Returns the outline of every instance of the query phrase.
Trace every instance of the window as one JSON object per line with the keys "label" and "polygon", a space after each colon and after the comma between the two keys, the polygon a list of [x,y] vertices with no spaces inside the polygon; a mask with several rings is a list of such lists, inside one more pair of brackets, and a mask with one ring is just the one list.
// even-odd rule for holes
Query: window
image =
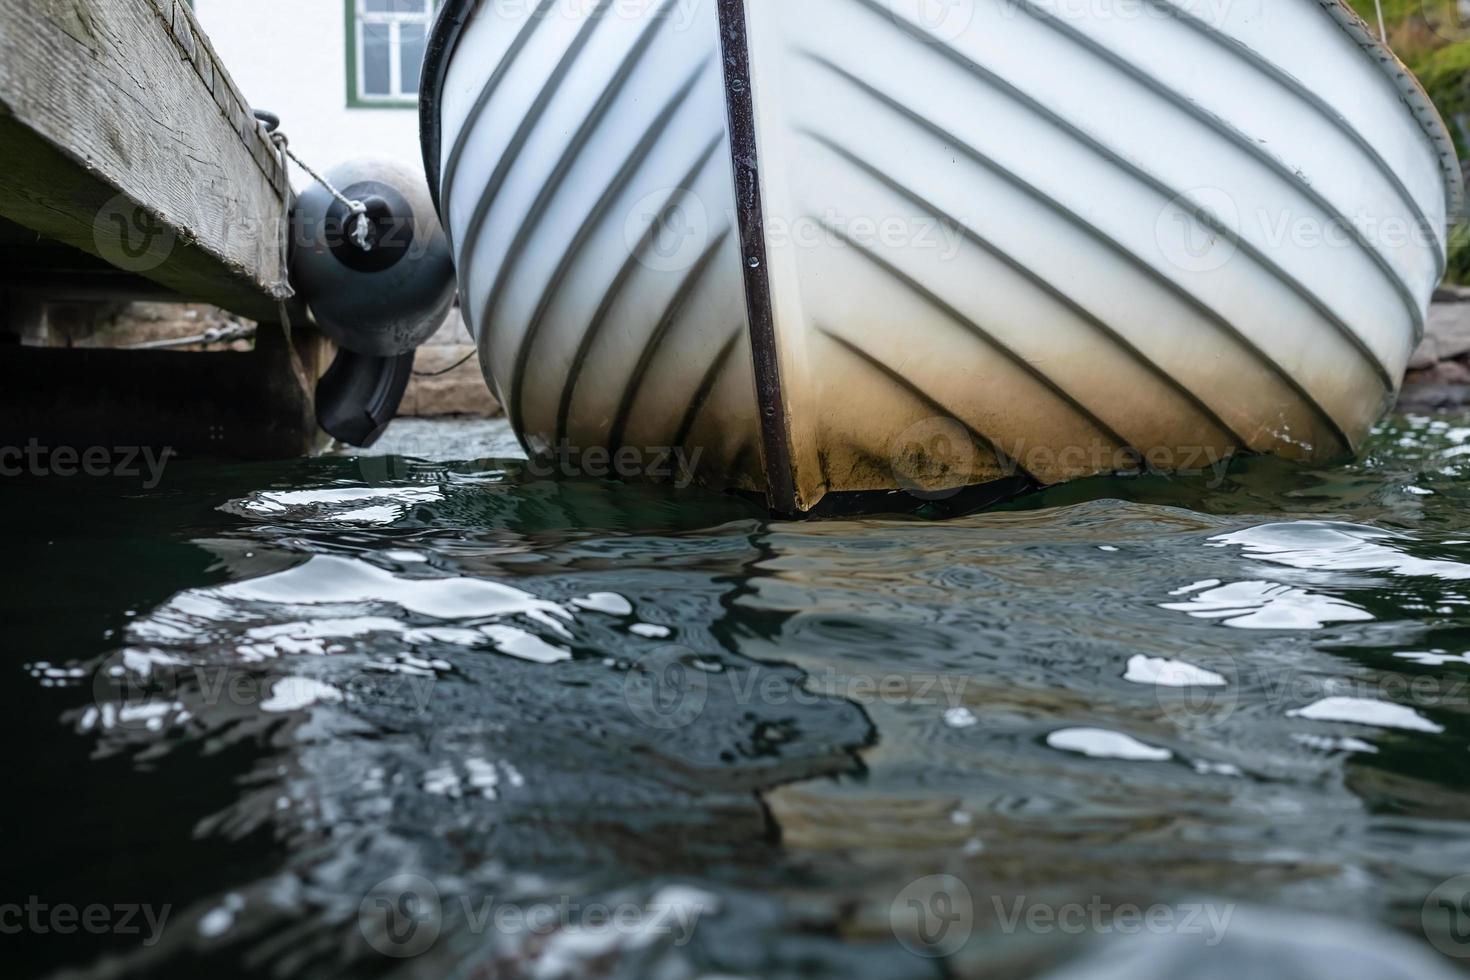
{"label": "window", "polygon": [[348,105],[356,107],[411,107],[417,105],[420,76],[435,7],[435,0],[346,0],[348,60]]}

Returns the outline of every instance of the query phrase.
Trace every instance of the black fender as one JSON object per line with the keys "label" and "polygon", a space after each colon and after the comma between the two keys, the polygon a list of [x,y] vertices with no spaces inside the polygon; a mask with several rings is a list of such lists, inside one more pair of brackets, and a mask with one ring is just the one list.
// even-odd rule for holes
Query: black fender
{"label": "black fender", "polygon": [[357,447],[368,448],[379,439],[396,414],[412,376],[416,353],[412,351],[396,357],[378,357],[339,349],[334,361],[319,381],[316,390],[316,415],[319,426],[334,438]]}

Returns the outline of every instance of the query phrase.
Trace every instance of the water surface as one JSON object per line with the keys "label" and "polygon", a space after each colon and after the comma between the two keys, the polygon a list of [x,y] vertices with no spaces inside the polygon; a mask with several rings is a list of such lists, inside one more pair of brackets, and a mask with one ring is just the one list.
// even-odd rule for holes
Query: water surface
{"label": "water surface", "polygon": [[[1470,490],[1470,422],[1400,416],[1381,427],[1360,463],[1318,470],[1248,459],[1217,475],[1092,479],[965,518],[779,523],[735,497],[614,483],[541,481],[527,474],[501,428],[401,425],[374,456],[263,464],[173,463],[154,490],[125,479],[12,479],[0,486],[8,561],[7,809],[3,875],[9,902],[169,910],[157,929],[24,929],[12,946],[22,976],[198,976],[207,969],[275,976],[1029,976],[1088,953],[1086,941],[1118,931],[1118,909],[1309,909],[1344,927],[1377,922],[1425,949],[1470,953],[1454,918],[1426,900],[1441,882],[1470,871]],[[1030,912],[1089,909],[1081,930]]]}

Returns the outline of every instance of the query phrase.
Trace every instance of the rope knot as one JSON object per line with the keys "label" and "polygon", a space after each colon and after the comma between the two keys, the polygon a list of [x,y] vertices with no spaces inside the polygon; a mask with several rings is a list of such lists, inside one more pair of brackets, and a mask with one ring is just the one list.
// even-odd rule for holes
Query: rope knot
{"label": "rope knot", "polygon": [[351,215],[349,220],[351,227],[349,234],[352,243],[361,250],[365,252],[371,251],[373,247],[369,237],[371,226],[366,207],[361,201],[354,200],[347,202]]}
{"label": "rope knot", "polygon": [[283,156],[294,162],[315,181],[325,188],[334,199],[348,209],[349,215],[347,226],[349,239],[354,246],[365,252],[371,251],[373,247],[371,239],[371,223],[364,202],[346,197],[331,182],[305,162],[290,148],[288,136],[279,127],[279,120],[272,114],[257,110],[256,115],[266,127],[267,133],[272,143]]}

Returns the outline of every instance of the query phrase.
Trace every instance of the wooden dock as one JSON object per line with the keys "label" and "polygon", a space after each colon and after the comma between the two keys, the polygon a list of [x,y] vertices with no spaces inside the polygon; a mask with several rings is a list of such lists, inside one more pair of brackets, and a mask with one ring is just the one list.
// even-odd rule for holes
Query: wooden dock
{"label": "wooden dock", "polygon": [[[0,4],[0,198],[0,332],[12,338],[0,351],[0,441],[46,435],[47,419],[68,417],[66,438],[85,436],[86,423],[77,406],[57,403],[58,376],[75,367],[96,385],[98,406],[108,403],[108,377],[130,375],[121,392],[140,442],[169,443],[186,454],[195,438],[176,424],[210,396],[206,386],[177,384],[173,371],[271,374],[257,384],[229,384],[230,390],[268,392],[290,423],[272,427],[273,438],[241,441],[245,455],[287,454],[316,439],[314,424],[302,429],[324,353],[303,307],[288,302],[294,345],[260,343],[259,356],[197,353],[148,358],[129,351],[89,351],[85,368],[64,353],[22,347],[14,340],[40,302],[79,299],[166,298],[206,302],[261,323],[261,335],[281,319],[291,188],[282,160],[183,0],[3,0]],[[201,451],[227,451],[213,426]],[[113,440],[125,436],[114,417],[105,427]]]}

